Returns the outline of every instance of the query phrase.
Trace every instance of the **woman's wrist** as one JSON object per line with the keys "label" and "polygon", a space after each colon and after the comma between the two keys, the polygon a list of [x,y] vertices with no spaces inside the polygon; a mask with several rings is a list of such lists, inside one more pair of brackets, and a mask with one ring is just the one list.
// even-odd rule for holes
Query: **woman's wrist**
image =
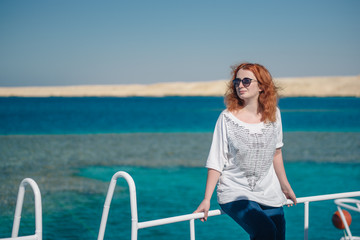
{"label": "woman's wrist", "polygon": [[289,184],[285,186],[282,186],[281,188],[284,193],[288,193],[292,191],[292,189],[290,185]]}

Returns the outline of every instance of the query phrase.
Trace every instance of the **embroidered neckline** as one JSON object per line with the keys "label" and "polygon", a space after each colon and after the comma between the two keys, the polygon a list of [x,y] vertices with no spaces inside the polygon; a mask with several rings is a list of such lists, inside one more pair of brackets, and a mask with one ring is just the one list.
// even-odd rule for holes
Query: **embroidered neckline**
{"label": "embroidered neckline", "polygon": [[247,129],[263,129],[268,127],[273,124],[271,123],[267,123],[263,122],[257,123],[249,123],[242,121],[234,116],[232,113],[227,110],[225,110],[223,114],[224,114],[224,117],[236,125],[240,127],[243,127]]}
{"label": "embroidered neckline", "polygon": [[255,126],[259,125],[264,124],[263,120],[262,122],[254,123],[249,123],[241,120],[234,115],[234,114],[227,110],[224,111],[225,115],[232,119],[235,123],[241,123],[243,125],[248,125],[252,126],[251,125]]}

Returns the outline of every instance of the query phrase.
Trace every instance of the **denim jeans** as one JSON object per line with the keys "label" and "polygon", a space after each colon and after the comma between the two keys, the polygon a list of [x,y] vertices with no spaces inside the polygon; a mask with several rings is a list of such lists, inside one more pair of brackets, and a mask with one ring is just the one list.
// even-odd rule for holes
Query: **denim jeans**
{"label": "denim jeans", "polygon": [[250,239],[255,240],[285,240],[285,223],[284,212],[282,207],[273,207],[265,206],[253,201],[245,200],[236,201],[224,204],[220,204],[221,209],[232,218],[250,235]]}

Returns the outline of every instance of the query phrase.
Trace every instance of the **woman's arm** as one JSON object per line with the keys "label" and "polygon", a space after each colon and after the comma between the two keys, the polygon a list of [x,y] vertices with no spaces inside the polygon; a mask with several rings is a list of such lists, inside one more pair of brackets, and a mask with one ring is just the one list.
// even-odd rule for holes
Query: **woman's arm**
{"label": "woman's arm", "polygon": [[285,168],[284,167],[282,153],[281,148],[278,148],[275,153],[273,162],[275,171],[280,183],[281,187],[281,188],[287,199],[289,199],[293,201],[295,205],[297,203],[296,196],[290,185],[286,176]]}
{"label": "woman's arm", "polygon": [[208,172],[206,186],[204,199],[203,200],[194,213],[200,212],[204,212],[204,218],[201,219],[201,221],[206,221],[208,216],[208,212],[210,208],[210,201],[215,188],[217,183],[220,176],[220,172],[216,170],[208,168]]}

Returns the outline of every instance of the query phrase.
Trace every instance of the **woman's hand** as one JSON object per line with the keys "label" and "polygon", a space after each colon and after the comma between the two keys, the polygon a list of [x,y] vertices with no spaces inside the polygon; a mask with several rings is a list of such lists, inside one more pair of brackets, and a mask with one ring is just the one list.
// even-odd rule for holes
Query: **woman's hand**
{"label": "woman's hand", "polygon": [[204,218],[199,219],[203,222],[206,221],[207,221],[208,214],[210,207],[210,200],[204,199],[200,204],[194,213],[204,212]]}
{"label": "woman's hand", "polygon": [[[282,190],[283,192],[287,199],[288,199],[292,200],[295,205],[297,204],[297,201],[296,196],[294,192],[290,186],[287,187],[289,188],[283,189]],[[287,206],[291,206],[294,204],[291,204]]]}

